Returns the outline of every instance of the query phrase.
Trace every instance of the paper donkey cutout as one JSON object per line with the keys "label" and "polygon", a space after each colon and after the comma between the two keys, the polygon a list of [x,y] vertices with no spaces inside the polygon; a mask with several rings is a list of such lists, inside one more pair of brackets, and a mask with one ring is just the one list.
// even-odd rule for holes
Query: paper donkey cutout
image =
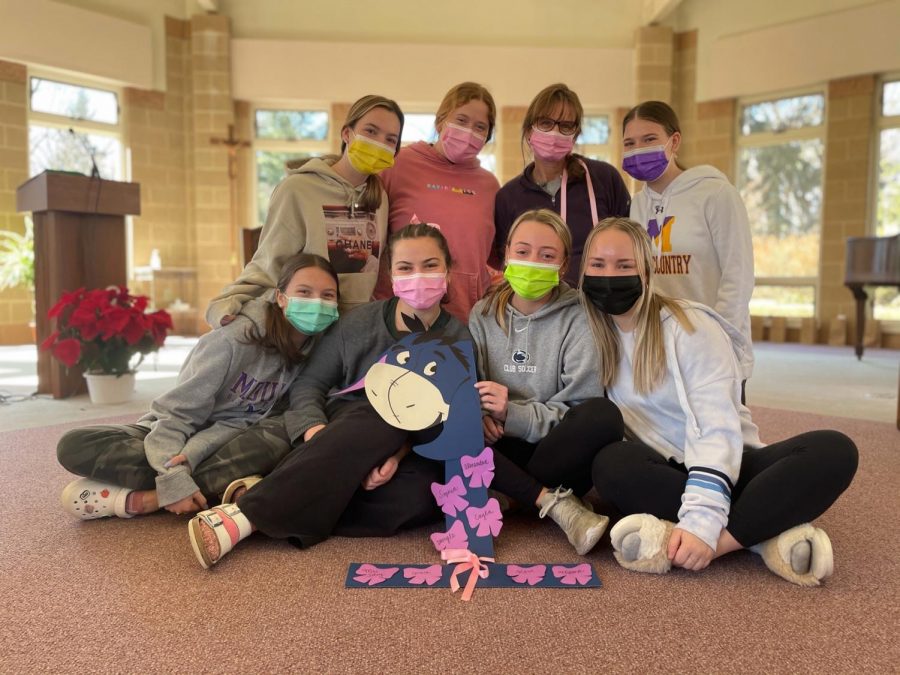
{"label": "paper donkey cutout", "polygon": [[385,353],[368,371],[363,381],[353,385],[354,390],[364,386],[369,401],[382,418],[393,426],[410,431],[419,431],[441,426],[435,439],[412,448],[421,456],[445,462],[445,483],[432,483],[431,491],[445,515],[446,529],[430,536],[443,561],[456,564],[444,566],[351,564],[346,581],[347,587],[409,588],[448,587],[457,591],[468,571],[463,599],[468,601],[476,585],[486,588],[537,587],[569,588],[600,587],[600,581],[589,564],[505,565],[495,563],[493,557],[493,539],[502,530],[502,515],[497,500],[487,495],[495,472],[493,449],[484,447],[480,401],[474,385],[477,379],[473,343],[469,340],[455,341],[435,332],[418,332],[405,336]]}

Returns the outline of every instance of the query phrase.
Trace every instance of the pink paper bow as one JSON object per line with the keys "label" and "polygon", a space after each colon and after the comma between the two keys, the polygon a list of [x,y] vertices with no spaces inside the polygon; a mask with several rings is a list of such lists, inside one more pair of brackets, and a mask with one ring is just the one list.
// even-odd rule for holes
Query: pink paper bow
{"label": "pink paper bow", "polygon": [[486,536],[489,534],[495,537],[498,536],[502,526],[502,515],[498,501],[494,498],[490,498],[484,507],[471,507],[466,510],[466,514],[469,526],[476,529],[476,535],[481,536]]}
{"label": "pink paper bow", "polygon": [[467,533],[464,525],[461,520],[456,520],[447,532],[441,532],[433,533],[430,537],[437,551],[443,551],[447,549],[467,549],[468,545]]}
{"label": "pink paper bow", "polygon": [[437,504],[441,507],[443,512],[455,518],[458,511],[462,511],[468,507],[470,503],[462,496],[467,494],[462,478],[456,474],[448,483],[442,484],[435,482],[431,484],[431,490],[436,500]]}
{"label": "pink paper bow", "polygon": [[554,565],[552,568],[552,573],[562,584],[569,585],[585,585],[592,579],[592,573],[591,566],[587,563],[570,567],[568,566]]}
{"label": "pink paper bow", "polygon": [[524,566],[512,565],[507,566],[507,575],[517,583],[523,584],[526,583],[532,587],[543,580],[546,572],[546,565],[541,564],[527,567]]}
{"label": "pink paper bow", "polygon": [[395,567],[381,568],[371,564],[363,564],[357,570],[353,580],[361,583],[365,583],[371,586],[382,583],[396,574],[400,567]]}
{"label": "pink paper bow", "polygon": [[494,558],[486,557],[479,557],[474,553],[468,550],[451,549],[442,551],[442,558],[450,563],[458,563],[452,572],[450,580],[451,592],[456,592],[460,587],[458,576],[466,571],[471,570],[470,574],[461,598],[464,601],[469,601],[472,596],[477,580],[487,578],[489,574],[489,568],[481,563],[488,562],[494,562]]}
{"label": "pink paper bow", "polygon": [[494,463],[493,450],[489,447],[485,447],[483,451],[475,458],[464,454],[460,459],[460,463],[463,473],[467,478],[471,477],[470,483],[470,487],[476,488],[481,487],[489,487],[494,477],[495,464]]}
{"label": "pink paper bow", "polygon": [[429,586],[433,585],[442,578],[442,566],[438,564],[423,568],[415,568],[411,567],[404,569],[404,577],[408,579],[410,584],[418,585],[425,584]]}

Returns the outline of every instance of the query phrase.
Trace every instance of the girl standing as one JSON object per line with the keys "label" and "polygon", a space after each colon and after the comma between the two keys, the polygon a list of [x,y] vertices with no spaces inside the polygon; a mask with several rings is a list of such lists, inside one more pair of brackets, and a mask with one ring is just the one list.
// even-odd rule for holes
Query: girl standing
{"label": "girl standing", "polygon": [[[57,450],[59,462],[72,473],[86,477],[70,483],[62,492],[63,508],[84,521],[111,515],[126,518],[163,508],[179,515],[207,507],[207,501],[221,495],[230,481],[250,474],[269,473],[290,449],[279,430],[284,425],[275,404],[304,367],[317,336],[337,318],[338,286],[337,274],[325,259],[311,254],[298,254],[288,259],[278,280],[274,301],[255,299],[244,304],[240,313],[227,327],[203,335],[182,366],[175,388],[152,402],[150,411],[133,425],[90,426],[69,431],[61,438]],[[236,443],[241,431],[256,423],[266,442],[251,444]]]}
{"label": "girl standing", "polygon": [[341,155],[306,159],[289,164],[289,174],[273,191],[267,217],[256,252],[237,280],[211,301],[206,314],[207,321],[214,329],[229,322],[245,301],[269,293],[285,260],[298,252],[314,253],[329,260],[339,275],[342,288],[342,311],[370,301],[377,278],[380,257],[384,246],[388,209],[378,174],[391,165],[399,149],[404,117],[397,103],[382,96],[368,95],[353,103],[341,130]]}
{"label": "girl standing", "polygon": [[562,83],[551,85],[539,92],[529,106],[522,124],[522,143],[530,148],[534,159],[521,174],[503,186],[497,196],[495,211],[495,250],[498,258],[502,260],[508,235],[512,224],[520,214],[531,209],[546,208],[560,215],[572,234],[572,261],[565,280],[575,287],[585,239],[596,222],[609,216],[626,216],[629,211],[630,197],[623,181],[617,170],[607,163],[583,157],[572,152],[581,130],[584,110],[576,93]]}
{"label": "girl standing", "polygon": [[[410,222],[425,222],[437,225],[448,242],[454,261],[446,306],[446,310],[463,322],[467,321],[470,309],[484,294],[490,284],[490,275],[487,265],[494,239],[494,199],[500,185],[493,174],[481,167],[477,155],[492,136],[496,121],[496,107],[490,92],[480,84],[466,81],[449,89],[437,110],[434,124],[440,138],[432,145],[421,140],[400,150],[395,165],[381,175],[390,201],[389,228],[394,233]],[[376,298],[388,298],[391,292],[390,268],[383,263]]]}
{"label": "girl standing", "polygon": [[710,307],[741,332],[748,346],[741,360],[743,380],[750,377],[753,361],[751,342],[749,303],[754,285],[753,249],[747,212],[738,192],[721,172],[709,165],[686,169],[678,164],[677,155],[682,140],[679,122],[674,110],[662,101],[648,101],[632,108],[623,119],[623,169],[636,179],[646,183],[644,189],[636,194],[631,205],[630,217],[644,227],[652,242],[656,283],[659,291],[672,297],[695,301]]}
{"label": "girl standing", "polygon": [[674,565],[692,570],[703,569],[715,558],[745,547],[758,552],[771,571],[799,585],[816,585],[831,574],[834,560],[830,541],[824,531],[811,525],[849,485],[857,468],[857,449],[850,439],[835,431],[812,431],[764,447],[747,408],[741,402],[741,355],[749,346],[735,328],[706,306],[670,298],[656,291],[650,243],[641,224],[625,219],[606,219],[589,235],[582,273],[582,300],[601,361],[600,381],[622,412],[629,440],[613,443],[600,451],[593,464],[593,479],[598,491],[627,516],[610,532],[617,559],[624,568],[664,574]]}
{"label": "girl standing", "polygon": [[564,528],[577,552],[583,555],[595,545],[605,530],[609,518],[588,511],[579,498],[591,489],[590,472],[594,456],[603,447],[623,437],[622,415],[603,395],[596,378],[597,362],[594,346],[585,338],[589,329],[576,292],[561,280],[571,255],[571,234],[562,219],[550,210],[530,210],[518,217],[509,231],[505,252],[505,281],[495,287],[472,310],[469,326],[476,347],[480,380],[477,385],[485,412],[483,419],[485,439],[500,454],[525,470],[508,494],[523,503],[540,507],[539,517],[549,515]]}

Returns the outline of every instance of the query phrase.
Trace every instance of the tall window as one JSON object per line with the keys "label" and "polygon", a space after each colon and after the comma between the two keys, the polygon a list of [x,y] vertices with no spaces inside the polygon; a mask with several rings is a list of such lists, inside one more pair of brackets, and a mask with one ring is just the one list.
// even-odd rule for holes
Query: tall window
{"label": "tall window", "polygon": [[[900,233],[900,76],[886,81],[882,84],[879,111],[879,131],[877,165],[876,213],[875,232],[876,236],[890,236]],[[875,288],[874,317],[883,320],[900,320],[900,293],[897,288],[887,287]]]}
{"label": "tall window", "polygon": [[[435,143],[438,139],[438,134],[434,126],[435,117],[434,113],[404,113],[404,127],[401,142],[404,146],[420,141],[424,141],[428,143]],[[497,130],[495,125],[493,138],[485,144],[478,157],[481,166],[496,175],[496,145],[495,141]]]}
{"label": "tall window", "polygon": [[756,283],[750,307],[752,314],[808,317],[815,315],[815,288],[818,272],[822,207],[825,100],[823,93],[811,93],[772,100],[748,102],[741,106],[738,123],[738,186],[748,212],[753,237]]}
{"label": "tall window", "polygon": [[612,159],[612,150],[610,146],[610,130],[609,117],[605,115],[584,115],[582,122],[582,131],[576,142],[575,152],[592,159],[608,162]]}
{"label": "tall window", "polygon": [[268,210],[271,193],[287,172],[286,163],[291,160],[320,156],[329,152],[328,134],[329,128],[329,113],[324,110],[310,110],[255,108],[254,113],[254,143],[256,178],[256,208],[259,225],[264,224]]}
{"label": "tall window", "polygon": [[61,170],[92,174],[92,154],[102,178],[120,180],[124,177],[119,99],[116,91],[32,76],[29,81],[29,169],[32,176],[47,170]]}

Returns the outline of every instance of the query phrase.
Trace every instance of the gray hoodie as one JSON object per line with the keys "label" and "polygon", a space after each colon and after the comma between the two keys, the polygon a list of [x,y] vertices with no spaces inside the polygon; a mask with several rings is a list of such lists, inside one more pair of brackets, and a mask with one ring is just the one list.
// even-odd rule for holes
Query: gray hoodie
{"label": "gray hoodie", "polygon": [[286,260],[299,252],[318,254],[331,262],[339,276],[342,312],[371,300],[385,243],[388,212],[387,197],[383,196],[381,205],[375,213],[358,210],[357,204],[365,188],[365,183],[356,188],[332,170],[336,157],[310,159],[299,168],[291,170],[272,193],[267,217],[257,250],[236,281],[211,300],[206,313],[207,323],[218,329],[224,316],[237,314],[242,304],[249,299],[262,296],[269,299]]}
{"label": "gray hoodie", "polygon": [[599,380],[599,366],[596,351],[584,313],[579,304],[577,292],[562,282],[558,296],[531,315],[524,315],[510,305],[506,314],[508,334],[501,329],[493,315],[482,316],[481,312],[487,301],[482,299],[470,313],[469,328],[476,346],[480,380],[494,381],[507,387],[509,399],[507,417],[504,427],[506,435],[536,443],[543,439],[562,419],[570,407],[588,399],[602,396]]}
{"label": "gray hoodie", "polygon": [[[190,475],[194,468],[246,428],[266,415],[299,374],[301,366],[288,367],[280,354],[266,350],[255,344],[249,344],[244,335],[253,325],[263,334],[268,303],[256,298],[244,304],[240,314],[229,325],[202,336],[183,364],[174,388],[153,401],[150,411],[137,422],[151,429],[144,442],[148,462],[158,473],[156,483],[160,505],[165,506],[189,496],[199,489]],[[186,455],[188,462],[166,469],[165,463],[178,454]]]}

